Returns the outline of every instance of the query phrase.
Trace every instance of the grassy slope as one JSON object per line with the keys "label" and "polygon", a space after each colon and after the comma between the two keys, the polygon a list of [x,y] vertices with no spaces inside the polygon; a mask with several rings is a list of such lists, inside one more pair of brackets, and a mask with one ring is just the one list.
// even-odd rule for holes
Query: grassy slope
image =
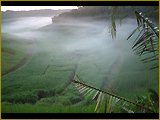
{"label": "grassy slope", "polygon": [[[40,40],[37,47],[37,51],[34,55],[31,61],[25,66],[13,74],[7,75],[2,77],[2,101],[6,101],[18,103],[22,103],[29,102],[35,104],[40,104],[37,102],[43,103],[43,101],[40,102],[40,97],[55,97],[55,107],[59,102],[63,107],[67,105],[77,103],[83,99],[73,84],[67,83],[72,81],[70,79],[74,71],[78,74],[83,75],[83,79],[95,86],[100,87],[101,83],[98,79],[103,80],[107,71],[103,65],[104,57],[100,55],[102,58],[96,57],[94,51],[90,52],[91,51],[86,52],[77,50],[72,54],[65,53],[58,45],[62,45],[66,43],[66,39],[70,40],[65,36],[65,38],[60,34],[65,34],[70,37],[68,34],[78,28],[72,27],[73,30],[69,32],[65,30],[69,27],[61,26],[55,27],[50,26],[54,31],[56,28],[56,36],[52,35],[54,33],[46,33],[49,39],[45,39],[45,41]],[[92,75],[96,75],[99,71],[95,64],[101,65],[103,69],[100,72],[104,74],[101,79],[100,79],[101,75],[96,77]],[[96,61],[97,58],[102,59],[99,63],[95,63]],[[44,74],[44,72],[49,64],[50,66]],[[112,65],[113,59],[109,59]],[[90,61],[90,57],[95,61]],[[3,105],[2,112],[5,108]],[[86,54],[90,54],[90,55],[86,57]],[[86,66],[82,64],[86,62]],[[75,69],[75,65],[77,65],[77,69]],[[79,111],[83,111],[82,107]],[[93,83],[92,80],[97,81]],[[72,42],[73,38],[69,41]],[[80,54],[80,59],[78,55],[78,54]],[[43,37],[40,39],[44,39]],[[86,71],[82,70],[86,69]],[[4,88],[8,88],[7,90]],[[58,29],[60,32],[59,34]],[[93,79],[87,79],[92,78]],[[95,104],[92,105],[95,106]]]}
{"label": "grassy slope", "polygon": [[22,38],[21,38],[17,36],[6,33],[2,33],[1,36],[1,64],[2,62],[1,67],[1,73],[3,74],[12,69],[17,69],[13,67],[17,66],[27,55],[29,55],[31,49],[32,43],[32,41]]}
{"label": "grassy slope", "polygon": [[[111,54],[109,54],[114,49],[114,44],[111,45],[111,48],[104,48],[105,54],[98,52],[98,48],[91,51],[79,51],[77,46],[73,53],[64,52],[63,44],[72,43],[75,39],[74,33],[78,28],[71,25],[69,30],[67,26],[53,26],[51,25],[39,30],[44,32],[38,42],[37,49],[31,61],[25,66],[19,70],[14,73],[8,75],[2,76],[2,108],[2,112],[59,112],[94,112],[95,102],[90,102],[91,99],[86,99],[82,98],[80,93],[76,89],[74,84],[69,82],[72,76],[76,79],[75,73],[76,74],[80,75],[84,82],[93,86],[100,87],[107,74],[109,70],[111,65],[115,62],[118,55],[116,52]],[[143,89],[144,92],[146,88],[145,86],[139,86],[139,89],[136,87],[137,91],[135,91],[135,87],[132,81],[135,81],[135,75],[138,80],[143,78],[146,74],[150,74],[151,79],[155,77],[151,76],[154,74],[144,71],[145,66],[142,65],[141,62],[135,62],[138,61],[137,57],[126,57],[131,53],[127,54],[126,52],[125,58],[121,62],[118,74],[113,78],[113,85],[116,91],[124,97],[129,96],[130,99],[134,94],[139,94],[139,90]],[[4,101],[19,103],[26,103],[24,104],[12,104],[3,102]],[[126,47],[122,44],[123,52],[126,51]],[[86,29],[83,26],[79,28],[81,30]],[[146,79],[144,79],[142,84],[146,83],[147,87]],[[152,86],[156,85],[157,81],[156,79]],[[131,88],[129,93],[127,87]],[[47,32],[47,30],[53,31],[55,32]],[[140,73],[136,70],[141,70],[142,72]],[[140,83],[136,82],[137,86]],[[107,53],[109,56],[106,56]],[[130,79],[130,81],[127,80]]]}

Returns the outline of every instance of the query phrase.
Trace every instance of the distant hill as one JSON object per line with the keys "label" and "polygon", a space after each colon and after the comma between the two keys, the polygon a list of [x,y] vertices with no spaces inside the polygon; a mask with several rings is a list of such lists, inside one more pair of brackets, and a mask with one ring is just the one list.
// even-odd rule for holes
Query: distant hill
{"label": "distant hill", "polygon": [[[89,18],[89,17],[95,20],[105,20],[110,18],[110,15],[108,15],[109,12],[112,13],[112,9],[114,9],[109,7],[111,6],[82,6],[84,7],[79,7],[79,9],[74,9],[69,12],[65,12],[60,14],[56,17],[55,17],[51,20],[56,21],[66,20],[72,18],[76,19],[87,18],[85,17]],[[141,12],[151,19],[153,19],[158,20],[159,18],[159,6],[132,6],[135,8],[140,12]],[[135,19],[135,15],[132,9],[127,6],[119,6],[117,11],[116,18],[122,16],[120,17],[125,17],[123,16],[128,15],[128,17],[132,17],[132,18],[134,17]]]}
{"label": "distant hill", "polygon": [[4,12],[5,11],[1,11],[1,19],[13,18],[17,17],[15,18],[20,17],[31,17],[40,16],[49,17],[61,14],[61,13],[71,11],[69,10],[57,10],[45,9],[43,10],[38,10],[24,11],[12,11],[8,10]]}

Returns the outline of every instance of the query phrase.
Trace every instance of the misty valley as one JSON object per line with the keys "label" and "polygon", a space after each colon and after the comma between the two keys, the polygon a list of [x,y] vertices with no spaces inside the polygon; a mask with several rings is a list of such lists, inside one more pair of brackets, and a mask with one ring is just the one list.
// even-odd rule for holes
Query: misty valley
{"label": "misty valley", "polygon": [[[135,55],[132,49],[132,45],[136,35],[131,37],[131,40],[125,40],[137,25],[136,19],[132,18],[127,18],[122,21],[122,27],[116,19],[116,24],[117,34],[115,39],[113,40],[109,32],[109,21],[99,20],[95,20],[91,18],[87,18],[78,20],[74,18],[67,21],[55,22],[52,23],[51,17],[40,16],[42,17],[30,17],[8,18],[1,20],[1,67],[1,99],[2,113],[79,113],[95,113],[94,109],[96,105],[96,100],[94,100],[90,97],[83,97],[76,88],[71,79],[78,79],[76,75],[80,76],[85,83],[98,88],[103,89],[112,93],[134,101],[134,95],[146,95],[146,90],[148,87],[152,88],[158,92],[159,90],[159,73],[158,69],[150,70],[146,69],[153,63],[144,64],[139,56]],[[115,106],[113,110],[114,113],[119,112],[119,106]],[[99,112],[103,113],[105,108],[102,106]]]}

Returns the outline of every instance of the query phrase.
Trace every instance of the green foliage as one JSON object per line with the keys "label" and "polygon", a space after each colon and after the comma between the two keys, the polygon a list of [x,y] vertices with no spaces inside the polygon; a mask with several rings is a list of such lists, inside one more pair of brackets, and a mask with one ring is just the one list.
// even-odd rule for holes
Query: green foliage
{"label": "green foliage", "polygon": [[35,105],[40,106],[48,106],[52,105],[55,101],[55,98],[41,98],[40,100],[35,103]]}
{"label": "green foliage", "polygon": [[13,103],[5,101],[1,103],[1,106],[9,106],[13,105]]}
{"label": "green foliage", "polygon": [[49,96],[54,96],[55,92],[54,94],[54,91],[49,91],[45,89],[34,89],[33,92],[35,94],[38,96],[38,99],[45,98]]}
{"label": "green foliage", "polygon": [[[90,104],[86,106],[84,106],[80,103],[81,104],[76,104],[72,106],[64,106],[60,103],[52,104],[49,105],[48,103],[44,104],[43,103],[38,105],[39,104],[35,105],[29,104],[28,103],[22,104],[16,104],[6,105],[4,105],[9,103],[3,102],[2,102],[1,107],[2,108],[1,111],[3,113],[93,113],[93,110],[95,106],[91,104]],[[101,110],[100,108],[100,113],[104,112],[103,111],[103,107]]]}
{"label": "green foliage", "polygon": [[15,103],[24,103],[22,104],[27,103],[32,103],[32,104],[36,103],[37,99],[38,101],[38,96],[37,95],[32,93],[33,92],[28,91],[26,92],[22,92],[13,94],[9,96],[3,96],[1,99],[2,103],[4,101]]}
{"label": "green foliage", "polygon": [[[111,93],[107,91],[101,90],[103,89],[96,88],[94,87],[81,82],[80,83],[81,79],[78,77],[79,80],[74,80],[73,78],[72,82],[76,83],[77,91],[78,89],[81,94],[84,94],[83,97],[86,96],[88,97],[89,96],[93,94],[92,100],[94,100],[97,96],[97,104],[94,111],[100,112],[99,111],[100,107],[104,99],[104,94],[106,94],[105,107],[105,112],[110,113],[112,112],[115,105],[118,101],[122,102],[120,103],[124,105],[117,104],[123,109],[120,110],[124,110],[128,112],[129,113],[133,113],[141,110],[141,114],[142,113],[146,111],[153,112],[155,113],[159,111],[159,107],[158,109],[159,103],[159,97],[155,90],[151,89],[151,88],[149,89],[150,95],[148,98],[144,96],[142,98],[138,97],[138,100],[141,100],[139,101],[134,102],[121,97],[117,95]],[[134,105],[135,106],[137,106],[135,110],[135,107],[134,110],[136,111],[131,111],[134,109],[128,108],[126,108]],[[152,100],[155,99],[156,109],[155,108],[153,104],[155,102],[151,101],[150,97],[152,97]],[[127,102],[133,105],[129,105],[124,103]],[[137,109],[137,107],[138,107],[140,108]]]}
{"label": "green foliage", "polygon": [[[135,13],[137,21],[138,27],[134,30],[133,31],[127,38],[127,40],[131,38],[136,32],[137,30],[141,30],[140,31],[136,39],[135,38],[132,48],[134,52],[135,50],[135,54],[140,55],[138,56],[149,54],[149,53],[153,53],[153,56],[145,56],[147,57],[141,60],[145,63],[155,61],[159,61],[159,31],[158,27],[155,26],[148,18],[149,17],[144,17],[145,15],[141,13],[143,12],[138,12],[135,8],[131,6],[131,7]],[[111,23],[109,28],[110,32],[111,36],[112,34],[112,39],[114,40],[116,36],[116,29],[115,20],[115,16],[117,13],[118,6],[114,6],[113,9],[111,16]],[[159,62],[155,62],[149,69],[152,69],[159,68],[158,63]],[[122,18],[121,20],[120,18],[120,24],[121,22]],[[123,17],[124,18],[127,16]]]}
{"label": "green foliage", "polygon": [[[150,88],[148,88],[148,94],[145,96],[140,96],[136,95],[134,98],[135,101],[140,104],[144,105],[152,110],[156,113],[159,112],[159,96],[155,90]],[[140,108],[134,106],[132,109],[137,112],[140,111],[144,113],[150,113],[150,111]]]}
{"label": "green foliage", "polygon": [[[133,31],[127,39],[127,40],[130,39],[131,36],[139,29],[141,29],[139,34],[135,40],[132,47],[133,51],[135,51],[136,54],[140,56],[143,55],[151,53],[153,53],[153,56],[150,56],[143,59],[142,60],[144,63],[149,62],[155,61],[159,61],[159,31],[158,27],[155,26],[152,22],[153,21],[148,20],[148,17],[145,17],[145,15],[139,12],[133,7],[132,8],[134,11],[137,18],[138,27]],[[152,69],[159,68],[158,63],[158,62],[155,63],[157,64],[153,63],[155,64],[151,67],[149,68]]]}
{"label": "green foliage", "polygon": [[[112,19],[114,19],[114,16],[121,18],[119,19],[121,20],[127,16],[131,17],[135,17],[131,9],[127,6],[117,6],[113,7],[107,6],[84,6],[78,9],[74,9],[68,12],[64,12],[60,14],[56,17],[53,18],[53,21],[61,21],[64,17],[66,21],[67,19],[72,18],[76,18],[80,19],[84,17],[92,17],[94,19],[103,20],[107,20],[111,17],[107,14],[111,13],[112,10],[116,10],[118,14],[113,15],[112,13]],[[159,16],[158,10],[158,6],[134,6],[136,9],[142,12],[146,13],[147,16],[149,16],[154,19],[158,19],[158,14]]]}
{"label": "green foliage", "polygon": [[55,102],[58,103],[65,105],[63,106],[70,105],[71,104],[70,99],[69,101],[68,97],[58,95],[56,98]]}
{"label": "green foliage", "polygon": [[85,6],[82,8],[77,9],[79,10],[73,10],[70,12],[63,13],[59,15],[60,17],[62,16],[65,17],[63,16],[67,17],[69,16],[70,17],[79,17],[92,16],[105,15],[105,14],[108,10],[108,6]]}
{"label": "green foliage", "polygon": [[149,95],[152,100],[156,102],[160,101],[159,100],[159,96],[155,90],[150,88],[148,88]]}

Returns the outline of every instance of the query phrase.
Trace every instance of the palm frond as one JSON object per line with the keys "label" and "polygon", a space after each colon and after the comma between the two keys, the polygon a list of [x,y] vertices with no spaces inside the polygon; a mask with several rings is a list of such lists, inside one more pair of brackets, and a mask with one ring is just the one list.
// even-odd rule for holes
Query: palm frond
{"label": "palm frond", "polygon": [[[93,101],[96,97],[97,99],[97,104],[94,111],[98,110],[96,111],[98,112],[100,108],[100,106],[104,98],[104,94],[106,94],[107,95],[105,103],[106,111],[106,112],[110,113],[112,112],[115,105],[119,100],[128,102],[132,104],[140,107],[144,109],[148,110],[152,112],[155,112],[149,108],[148,108],[137,103],[121,97],[112,93],[111,93],[107,91],[105,91],[101,89],[91,86],[81,82],[81,81],[76,80],[72,79],[72,82],[76,84],[77,91],[78,89],[81,94],[83,93],[85,95],[82,95],[82,97],[86,96],[87,97],[91,95],[93,92],[94,94],[94,96],[92,98]],[[77,77],[79,78],[78,75]],[[98,99],[97,97],[98,95]]]}
{"label": "palm frond", "polygon": [[[145,63],[155,61],[157,61],[157,66],[158,64],[159,58],[157,56],[156,51],[159,51],[159,31],[158,27],[157,27],[152,23],[153,22],[149,20],[147,16],[146,18],[145,15],[141,13],[143,12],[138,12],[135,8],[131,6],[132,10],[134,11],[137,18],[137,21],[138,27],[134,30],[133,31],[129,36],[127,39],[128,40],[133,36],[138,29],[142,29],[141,30],[138,35],[136,39],[135,38],[132,48],[134,52],[135,50],[135,54],[139,55],[140,56],[151,53],[153,53],[153,56],[149,56],[149,57],[141,60]],[[158,68],[153,66],[154,67],[150,67],[153,69],[154,68]],[[149,59],[150,59],[149,61],[145,61]],[[152,61],[151,59],[152,57]],[[159,54],[158,55],[159,57]]]}
{"label": "palm frond", "polygon": [[100,109],[100,106],[104,98],[104,94],[103,96],[101,91],[100,93],[97,100],[97,104],[94,111],[96,111],[96,109],[98,113],[99,111],[99,109],[97,110],[98,106]]}
{"label": "palm frond", "polygon": [[129,110],[126,108],[122,106],[120,107],[129,113],[135,113],[133,111]]}
{"label": "palm frond", "polygon": [[[153,53],[155,59],[153,59],[153,61],[157,61],[157,65],[158,64],[159,58],[156,58],[156,56],[155,52],[158,51],[159,51],[159,28],[155,26],[155,25],[152,21],[148,19],[149,18],[144,16],[146,15],[141,13],[143,12],[138,12],[134,7],[130,6],[134,12],[135,13],[138,26],[137,28],[133,30],[131,34],[127,37],[127,41],[128,40],[139,30],[139,32],[136,38],[133,43],[132,49],[134,50],[132,51],[136,51],[135,54],[141,56],[149,53]],[[116,31],[115,16],[118,12],[117,13],[118,7],[119,6],[112,6],[114,7],[109,7],[109,12],[108,15],[112,9],[111,20],[111,24],[109,26],[109,32],[111,35],[113,40],[113,42],[116,37]],[[122,18],[120,14],[120,26],[121,24],[123,19],[127,17],[127,15],[126,15],[123,17]],[[159,68],[153,66],[149,68]],[[152,62],[151,60],[150,62]]]}
{"label": "palm frond", "polygon": [[[128,16],[128,14],[124,16],[125,17],[120,18],[120,27],[122,24],[122,20]],[[120,15],[121,15],[121,14],[120,13]]]}
{"label": "palm frond", "polygon": [[159,97],[158,93],[154,90],[150,88],[148,88],[148,90],[150,97],[153,101],[159,102]]}
{"label": "palm frond", "polygon": [[99,91],[97,91],[93,97],[92,100],[98,95]]}
{"label": "palm frond", "polygon": [[[118,9],[118,6],[114,6],[113,9],[113,13],[111,15],[111,24],[109,26],[109,33],[111,34],[113,41],[116,37],[116,30],[115,17],[116,14]],[[107,14],[110,14],[110,11],[111,7],[109,7],[109,13]]]}
{"label": "palm frond", "polygon": [[113,40],[113,42],[116,37],[116,31],[117,33],[116,29],[116,25],[115,20],[116,14],[120,15],[120,27],[122,24],[122,20],[128,16],[128,14],[122,17],[121,10],[122,12],[121,7],[117,6],[111,6],[109,7],[108,16],[110,13],[110,11],[112,11],[111,18],[111,22],[109,26],[109,32],[111,35]]}
{"label": "palm frond", "polygon": [[120,99],[117,98],[110,95],[106,95],[105,109],[106,111],[104,112],[108,113],[112,113],[113,109],[115,105]]}
{"label": "palm frond", "polygon": [[156,114],[156,111],[152,101],[151,100],[149,96],[149,101],[152,106],[153,109]]}
{"label": "palm frond", "polygon": [[127,40],[130,39],[131,36],[143,25],[139,25],[136,29],[132,31],[132,33],[128,36]]}

